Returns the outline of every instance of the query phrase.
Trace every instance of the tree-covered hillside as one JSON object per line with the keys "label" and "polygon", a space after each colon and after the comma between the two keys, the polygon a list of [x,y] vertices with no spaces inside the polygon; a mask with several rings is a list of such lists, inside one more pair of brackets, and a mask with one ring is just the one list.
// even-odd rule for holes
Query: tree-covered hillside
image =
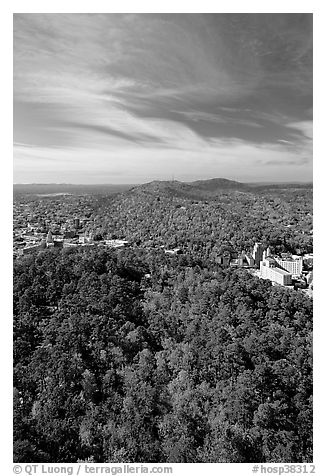
{"label": "tree-covered hillside", "polygon": [[93,216],[94,224],[89,227],[95,229],[98,236],[110,238],[121,237],[141,246],[164,247],[179,247],[196,259],[204,260],[207,264],[214,263],[218,254],[226,248],[239,253],[243,250],[251,250],[256,241],[261,241],[265,246],[269,245],[277,252],[307,253],[312,252],[313,243],[312,230],[312,188],[276,187],[259,187],[248,190],[218,189],[213,195],[181,182],[152,182],[113,197],[102,200],[102,204]]}
{"label": "tree-covered hillside", "polygon": [[17,259],[14,264],[14,420],[15,462],[73,462],[80,461],[115,462],[312,462],[312,364],[311,360],[312,302],[302,295],[257,279],[240,270],[223,270],[214,265],[208,269],[196,263],[191,256],[168,256],[159,251],[127,250],[118,253],[96,249],[51,250]]}

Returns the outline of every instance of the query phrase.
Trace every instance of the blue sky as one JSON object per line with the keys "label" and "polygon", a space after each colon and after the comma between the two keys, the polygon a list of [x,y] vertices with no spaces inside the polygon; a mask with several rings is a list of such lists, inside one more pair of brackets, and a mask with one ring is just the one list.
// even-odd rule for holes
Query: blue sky
{"label": "blue sky", "polygon": [[312,14],[14,14],[14,183],[40,182],[93,183],[139,183],[157,179],[193,180],[202,178],[223,177],[244,181],[312,181]]}

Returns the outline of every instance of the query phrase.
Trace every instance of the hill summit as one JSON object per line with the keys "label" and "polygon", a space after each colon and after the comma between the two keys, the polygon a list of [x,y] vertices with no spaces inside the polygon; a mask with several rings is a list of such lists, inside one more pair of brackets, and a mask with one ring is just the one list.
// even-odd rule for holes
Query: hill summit
{"label": "hill summit", "polygon": [[193,199],[206,199],[214,196],[221,192],[229,190],[243,190],[248,188],[245,184],[238,182],[222,178],[215,178],[208,180],[202,180],[191,182],[183,182],[175,180],[171,181],[160,181],[156,180],[151,182],[136,186],[129,190],[126,194],[150,194]]}
{"label": "hill summit", "polygon": [[199,180],[189,183],[194,187],[198,188],[202,190],[211,191],[215,191],[225,189],[229,189],[238,190],[247,189],[248,187],[246,184],[239,182],[223,178],[213,178],[211,179],[203,180]]}

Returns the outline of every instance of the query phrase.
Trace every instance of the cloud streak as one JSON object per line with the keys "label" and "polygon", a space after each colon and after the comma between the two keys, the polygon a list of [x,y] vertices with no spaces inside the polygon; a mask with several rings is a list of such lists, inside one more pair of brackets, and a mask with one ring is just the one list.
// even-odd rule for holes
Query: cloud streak
{"label": "cloud streak", "polygon": [[[65,180],[65,172],[74,169],[79,182],[85,181],[94,164],[90,157],[96,157],[105,174],[111,170],[134,170],[134,181],[167,175],[172,165],[182,177],[182,167],[188,164],[183,176],[200,174],[204,166],[206,176],[215,176],[218,171],[215,165],[223,158],[222,172],[229,178],[246,163],[242,175],[251,171],[253,181],[257,172],[257,151],[262,155],[266,174],[276,180],[282,177],[272,168],[275,161],[284,168],[292,164],[292,172],[298,179],[311,178],[311,62],[312,36],[311,15],[259,14],[246,15],[200,14],[14,14],[14,138],[17,143],[31,144],[30,149],[14,146],[16,177],[23,177],[23,170],[37,179],[43,156],[49,182],[60,172],[61,181]],[[295,171],[295,156],[300,164],[302,154],[310,158]],[[132,175],[126,180],[116,172],[116,180],[132,182]],[[267,160],[266,152],[278,157]],[[49,170],[49,156],[54,165]],[[65,155],[65,166],[60,162]]]}

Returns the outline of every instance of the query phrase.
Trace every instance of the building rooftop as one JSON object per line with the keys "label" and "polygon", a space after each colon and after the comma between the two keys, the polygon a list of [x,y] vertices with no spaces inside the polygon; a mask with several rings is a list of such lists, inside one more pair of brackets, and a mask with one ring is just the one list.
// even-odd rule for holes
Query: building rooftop
{"label": "building rooftop", "polygon": [[283,261],[291,262],[300,261],[301,257],[277,257],[276,255],[275,259],[278,260],[276,259]]}
{"label": "building rooftop", "polygon": [[276,272],[282,275],[288,275],[292,274],[287,271],[280,268],[274,267],[276,268],[273,268],[275,272]]}

